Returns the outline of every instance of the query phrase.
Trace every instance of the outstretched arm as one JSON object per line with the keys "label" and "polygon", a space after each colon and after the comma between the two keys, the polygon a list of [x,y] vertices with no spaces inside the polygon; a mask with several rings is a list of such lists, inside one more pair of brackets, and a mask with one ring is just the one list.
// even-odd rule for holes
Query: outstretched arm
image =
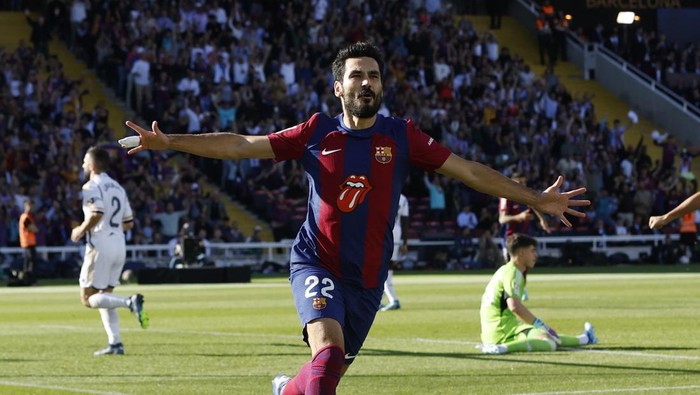
{"label": "outstretched arm", "polygon": [[670,222],[684,215],[694,211],[700,209],[700,192],[697,192],[689,197],[678,205],[678,206],[666,213],[660,216],[651,216],[649,219],[649,227],[652,229],[659,229],[661,228]]}
{"label": "outstretched arm", "polygon": [[514,223],[518,223],[528,221],[534,218],[531,213],[531,209],[528,209],[519,213],[514,215],[510,215],[503,211],[500,211],[498,221],[502,225],[513,222]]}
{"label": "outstretched arm", "polygon": [[258,158],[262,159],[274,158],[274,152],[267,136],[246,136],[233,133],[183,134],[165,134],[160,130],[156,121],[152,122],[152,130],[148,130],[128,120],[125,124],[140,136],[140,144],[128,151],[129,155],[145,150],[163,150],[167,149],[184,152],[208,158],[221,159]]}
{"label": "outstretched arm", "polygon": [[564,214],[568,214],[578,217],[585,217],[585,213],[574,210],[571,206],[590,206],[590,200],[573,200],[571,199],[586,192],[585,187],[565,192],[556,192],[563,182],[563,177],[559,176],[556,182],[541,193],[526,187],[506,177],[499,172],[477,162],[465,160],[452,153],[445,162],[437,171],[442,174],[446,175],[461,181],[471,188],[494,196],[498,196],[524,204],[538,211],[556,216],[568,227],[572,226]]}

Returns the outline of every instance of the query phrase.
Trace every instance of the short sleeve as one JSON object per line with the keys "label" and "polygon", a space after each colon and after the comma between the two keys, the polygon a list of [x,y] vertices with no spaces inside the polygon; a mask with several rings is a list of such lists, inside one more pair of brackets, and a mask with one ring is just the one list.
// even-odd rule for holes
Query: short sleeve
{"label": "short sleeve", "polygon": [[101,192],[98,186],[93,182],[88,182],[83,186],[82,191],[82,201],[84,206],[88,206],[93,212],[104,212],[104,204]]}
{"label": "short sleeve", "polygon": [[425,170],[431,172],[441,167],[450,155],[451,151],[439,143],[433,138],[429,136],[415,126],[412,120],[408,120],[406,126],[410,150],[410,162],[415,165],[420,167]]}
{"label": "short sleeve", "polygon": [[125,196],[124,209],[124,214],[122,218],[122,222],[129,222],[133,221],[133,212],[128,198],[126,197]]}
{"label": "short sleeve", "polygon": [[316,113],[305,122],[289,128],[268,135],[269,140],[275,156],[275,160],[279,161],[288,160],[299,160],[305,151],[309,140],[315,129],[318,122],[319,113]]}
{"label": "short sleeve", "polygon": [[401,195],[400,202],[400,206],[398,210],[398,215],[405,217],[407,217],[410,215],[409,212],[409,206],[407,198],[405,196]]}
{"label": "short sleeve", "polygon": [[499,198],[499,212],[502,213],[507,213],[508,209],[508,203],[507,199],[503,198]]}
{"label": "short sleeve", "polygon": [[518,270],[513,270],[508,276],[504,277],[503,282],[504,291],[507,296],[513,298],[521,299],[522,293],[522,289],[523,277],[522,273]]}

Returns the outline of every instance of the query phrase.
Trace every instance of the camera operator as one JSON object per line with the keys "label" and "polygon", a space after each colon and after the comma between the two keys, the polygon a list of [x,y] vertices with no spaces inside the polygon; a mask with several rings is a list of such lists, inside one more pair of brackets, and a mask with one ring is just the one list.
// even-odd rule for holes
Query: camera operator
{"label": "camera operator", "polygon": [[206,239],[206,231],[202,229],[196,237],[193,226],[187,221],[181,229],[179,237],[173,240],[175,243],[170,264],[170,268],[179,268],[193,266],[203,266],[208,263],[207,259],[210,249],[208,245],[209,243]]}

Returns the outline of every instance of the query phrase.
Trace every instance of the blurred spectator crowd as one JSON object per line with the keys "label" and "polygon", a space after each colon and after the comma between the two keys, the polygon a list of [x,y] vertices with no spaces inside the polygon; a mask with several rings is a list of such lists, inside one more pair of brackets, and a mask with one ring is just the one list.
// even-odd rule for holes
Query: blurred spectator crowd
{"label": "blurred spectator crowd", "polygon": [[669,87],[695,107],[700,108],[700,47],[697,42],[681,43],[669,40],[665,34],[652,30],[647,31],[638,24],[627,25],[599,23],[589,30],[576,25],[570,26],[570,21],[562,11],[556,9],[549,0],[542,0],[536,24],[540,63],[554,69],[557,61],[567,61],[566,36],[571,29],[581,41],[600,44],[626,60],[657,83]]}
{"label": "blurred spectator crowd", "polygon": [[[61,39],[147,124],[156,119],[164,132],[195,133],[223,130],[246,134],[267,134],[301,122],[315,111],[335,115],[342,111],[332,91],[330,64],[338,47],[367,38],[385,50],[384,100],[380,113],[413,119],[420,128],[464,158],[486,163],[508,175],[516,171],[525,175],[531,188],[542,190],[561,174],[567,178],[565,188],[586,186],[592,205],[587,219],[575,221],[571,230],[550,217],[553,234],[648,234],[648,215],[665,212],[696,190],[696,180],[687,170],[688,157],[676,164],[683,151],[671,136],[656,143],[665,147],[663,157],[653,161],[643,140],[625,143],[625,132],[632,123],[597,118],[590,94],[573,95],[565,89],[551,69],[537,76],[519,55],[498,43],[490,32],[477,32],[468,19],[452,15],[449,3],[436,0],[302,0],[120,1],[76,0],[50,2],[40,16],[28,16],[35,32],[40,22],[51,36]],[[36,200],[41,245],[66,245],[72,223],[82,219],[79,195],[82,156],[89,146],[100,142],[113,149],[114,165],[111,173],[127,187],[137,221],[128,241],[133,244],[167,244],[184,226],[211,242],[245,241],[234,219],[228,217],[219,190],[203,191],[204,177],[271,224],[276,240],[293,237],[306,213],[307,181],[299,163],[267,160],[220,161],[189,157],[190,166],[174,168],[165,153],[144,153],[130,157],[114,143],[116,134],[107,127],[107,107],[83,108],[81,82],[67,79],[57,58],[43,52],[42,33],[35,34],[31,46],[22,43],[15,52],[1,51],[0,153],[4,183],[0,183],[0,246],[17,245],[17,221],[24,198]],[[410,238],[499,236],[497,200],[441,176],[413,170],[404,193],[409,197],[411,214]],[[472,214],[467,222],[457,218],[465,210]]]}

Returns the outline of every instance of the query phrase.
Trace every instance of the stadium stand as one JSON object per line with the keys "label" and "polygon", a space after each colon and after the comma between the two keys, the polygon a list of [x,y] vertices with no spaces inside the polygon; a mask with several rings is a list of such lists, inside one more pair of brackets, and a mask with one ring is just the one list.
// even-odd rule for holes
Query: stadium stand
{"label": "stadium stand", "polygon": [[[646,234],[647,215],[662,212],[696,188],[694,177],[681,177],[678,162],[683,149],[670,138],[658,147],[640,139],[639,130],[649,124],[626,122],[627,106],[595,83],[566,77],[578,73],[569,62],[557,62],[553,68],[541,66],[535,38],[512,18],[505,15],[499,29],[490,31],[488,16],[455,17],[397,1],[348,3],[346,14],[327,14],[305,2],[286,1],[267,8],[264,2],[182,2],[179,8],[168,1],[121,1],[102,8],[93,0],[82,22],[56,21],[47,66],[27,44],[17,49],[8,44],[1,59],[7,71],[1,88],[16,98],[5,105],[12,120],[20,119],[20,128],[8,128],[10,119],[3,119],[3,170],[9,175],[10,187],[0,186],[4,203],[25,195],[43,198],[38,214],[46,223],[45,245],[64,245],[76,204],[77,168],[74,158],[93,141],[113,141],[122,135],[125,110],[144,120],[158,119],[164,131],[196,133],[227,129],[246,134],[264,134],[296,124],[314,112],[339,113],[339,104],[330,92],[329,62],[335,49],[350,41],[371,37],[386,50],[387,60],[383,112],[412,118],[418,126],[462,156],[487,163],[505,173],[524,172],[532,188],[544,189],[559,172],[567,175],[567,186],[587,185],[594,201],[607,191],[612,193],[592,206],[587,220],[576,221],[572,229],[556,226],[555,235],[611,235],[622,232]],[[139,224],[130,243],[168,244],[150,218],[172,203],[176,212],[184,211],[197,233],[204,228],[208,238],[223,227],[221,241],[233,241],[230,222],[205,217],[218,189],[272,225],[275,241],[292,237],[305,215],[306,180],[298,164],[256,160],[216,161],[190,157],[177,169],[167,154],[146,154],[128,158],[116,145],[113,152],[120,161],[119,171],[131,193]],[[452,240],[456,233],[455,219],[463,205],[469,203],[480,220],[475,234],[497,233],[496,201],[455,183],[441,181],[448,201],[442,219],[431,215],[427,189],[420,171],[413,171],[405,192],[412,204],[410,237],[428,240]],[[30,95],[12,93],[13,87],[26,88],[33,72],[45,75],[47,89],[59,83],[66,88],[55,94],[65,105],[28,117],[34,105]],[[32,147],[35,158],[49,151],[56,160],[41,174],[30,174],[12,161]],[[0,247],[16,244],[13,205],[3,205]],[[24,22],[19,34],[29,38],[31,33],[22,13],[3,13],[1,17]],[[639,209],[617,215],[622,202],[631,195]],[[104,85],[112,89],[110,95],[94,96]],[[396,15],[382,21],[371,15]],[[246,234],[254,226],[238,225]],[[37,169],[31,155],[27,168]],[[105,118],[106,126],[97,126],[99,117]],[[44,84],[41,77],[35,79],[37,87]]]}

